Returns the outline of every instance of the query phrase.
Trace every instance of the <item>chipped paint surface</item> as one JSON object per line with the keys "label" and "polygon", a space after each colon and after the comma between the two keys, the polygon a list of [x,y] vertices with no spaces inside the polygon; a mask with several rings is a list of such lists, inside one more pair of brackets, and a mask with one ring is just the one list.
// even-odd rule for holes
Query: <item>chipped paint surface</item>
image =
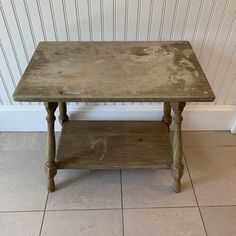
{"label": "chipped paint surface", "polygon": [[[18,86],[14,95],[14,99],[18,101],[129,101],[161,101],[170,100],[195,101],[213,101],[214,95],[191,47],[189,43],[185,41],[177,41],[175,42],[96,42],[91,43],[85,42],[46,42],[40,43]],[[204,91],[208,91],[207,95]]]}

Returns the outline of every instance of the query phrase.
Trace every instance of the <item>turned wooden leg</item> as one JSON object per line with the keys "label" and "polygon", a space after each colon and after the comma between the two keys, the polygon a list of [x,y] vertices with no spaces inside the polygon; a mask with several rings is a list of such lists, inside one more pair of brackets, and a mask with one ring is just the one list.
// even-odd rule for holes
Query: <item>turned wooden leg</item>
{"label": "turned wooden leg", "polygon": [[169,102],[164,102],[164,114],[162,118],[162,122],[163,121],[169,126],[171,125],[172,121],[171,111],[171,107]]}
{"label": "turned wooden leg", "polygon": [[48,177],[48,190],[51,192],[55,190],[55,186],[54,177],[55,176],[57,172],[57,168],[55,160],[56,146],[55,139],[54,126],[55,120],[56,118],[54,114],[57,108],[58,104],[59,103],[44,103],[46,111],[47,111],[47,124],[48,128],[47,139],[47,147],[46,149],[47,161],[45,165],[45,169]]}
{"label": "turned wooden leg", "polygon": [[182,141],[181,132],[182,112],[185,106],[185,102],[172,102],[171,105],[174,111],[174,118],[173,116],[174,124],[174,132],[172,148],[173,150],[173,162],[171,168],[172,175],[174,179],[173,188],[173,190],[177,193],[181,191],[181,178],[183,175],[184,167],[182,161]]}
{"label": "turned wooden leg", "polygon": [[66,103],[64,102],[60,102],[59,105],[59,113],[60,113],[59,117],[59,121],[62,126],[63,124],[63,123],[69,120],[69,118],[67,114],[67,110]]}

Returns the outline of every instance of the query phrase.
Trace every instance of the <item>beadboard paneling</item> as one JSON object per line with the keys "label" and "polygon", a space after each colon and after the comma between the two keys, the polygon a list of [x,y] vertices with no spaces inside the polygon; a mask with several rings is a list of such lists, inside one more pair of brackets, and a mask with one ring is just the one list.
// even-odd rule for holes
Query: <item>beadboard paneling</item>
{"label": "beadboard paneling", "polygon": [[0,105],[23,105],[12,101],[11,95],[15,87],[27,65],[39,41],[48,40],[69,41],[84,40],[82,41],[119,40],[189,40],[195,51],[217,97],[215,104],[220,105],[236,104],[236,0],[230,0],[108,0],[0,0]]}

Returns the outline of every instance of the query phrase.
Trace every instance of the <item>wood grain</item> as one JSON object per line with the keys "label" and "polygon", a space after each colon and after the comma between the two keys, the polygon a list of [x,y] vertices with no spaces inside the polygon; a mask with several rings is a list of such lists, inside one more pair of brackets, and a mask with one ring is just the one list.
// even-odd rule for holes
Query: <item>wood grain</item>
{"label": "wood grain", "polygon": [[172,162],[168,128],[167,124],[163,122],[129,121],[69,121],[64,123],[57,153],[57,164],[58,168],[87,168],[91,169],[136,168],[165,168],[170,167]]}
{"label": "wood grain", "polygon": [[13,96],[15,101],[38,101],[55,102],[82,101],[101,101],[105,102],[114,101],[133,102],[158,101],[189,101],[193,102],[214,101],[214,95],[204,73],[201,68],[189,42],[185,41],[165,41],[161,42],[52,42],[44,42],[39,44],[22,78],[17,87]]}
{"label": "wood grain", "polygon": [[44,103],[47,114],[47,118],[46,116],[47,122],[48,131],[47,136],[47,141],[46,152],[47,160],[45,164],[45,170],[47,174],[48,178],[48,190],[51,192],[55,190],[55,185],[54,176],[56,175],[57,171],[57,167],[55,161],[56,147],[55,134],[54,129],[54,125],[56,118],[54,114],[57,108],[58,104],[59,103]]}

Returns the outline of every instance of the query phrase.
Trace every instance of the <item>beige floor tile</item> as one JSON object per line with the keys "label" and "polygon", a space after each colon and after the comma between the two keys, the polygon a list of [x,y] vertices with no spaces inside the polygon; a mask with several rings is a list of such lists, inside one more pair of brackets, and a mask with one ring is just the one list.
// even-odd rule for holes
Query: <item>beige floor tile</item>
{"label": "beige floor tile", "polygon": [[186,131],[182,133],[183,142],[183,146],[186,147],[206,147],[225,146],[230,146],[235,145],[236,147],[236,136],[235,134],[231,134],[230,131]]}
{"label": "beige floor tile", "polygon": [[42,151],[1,151],[0,154],[0,211],[12,211],[43,210],[46,202],[47,193],[46,184],[46,178],[45,178],[43,165],[44,161],[44,155]]}
{"label": "beige floor tile", "polygon": [[4,132],[0,134],[0,150],[10,151],[17,150],[45,150],[46,144],[46,133],[44,132]]}
{"label": "beige floor tile", "polygon": [[121,208],[121,196],[120,175],[120,171],[118,170],[60,170],[56,177],[56,186],[57,190],[49,195],[47,209],[55,209],[59,210],[70,209],[88,209]]}
{"label": "beige floor tile", "polygon": [[122,215],[121,210],[89,210],[87,211],[60,211],[46,212],[42,232],[42,236],[73,236],[77,235],[82,236],[122,236]]}
{"label": "beige floor tile", "polygon": [[236,234],[236,208],[235,206],[233,207],[202,207],[201,210],[203,218],[206,228],[208,235],[209,236],[235,236]]}
{"label": "beige floor tile", "polygon": [[43,215],[43,212],[12,212],[10,213],[0,213],[0,235],[3,236],[38,236],[40,231],[41,224]]}
{"label": "beige floor tile", "polygon": [[164,208],[160,209],[128,209],[124,210],[124,228],[125,236],[145,236],[143,235],[152,236],[191,236],[204,236],[205,234],[204,227],[202,223],[198,208]]}
{"label": "beige floor tile", "polygon": [[187,170],[185,168],[185,173],[182,179],[182,189],[180,193],[175,193],[172,189],[173,178],[169,169],[165,170],[162,169],[158,170],[130,170],[122,171],[123,195],[123,203],[125,208],[134,208],[157,207],[184,206],[196,206],[197,204]]}
{"label": "beige floor tile", "polygon": [[213,148],[185,148],[185,154],[186,158],[198,201],[201,206],[222,205],[236,205],[236,188],[235,190],[236,182],[236,147],[215,147]]}

